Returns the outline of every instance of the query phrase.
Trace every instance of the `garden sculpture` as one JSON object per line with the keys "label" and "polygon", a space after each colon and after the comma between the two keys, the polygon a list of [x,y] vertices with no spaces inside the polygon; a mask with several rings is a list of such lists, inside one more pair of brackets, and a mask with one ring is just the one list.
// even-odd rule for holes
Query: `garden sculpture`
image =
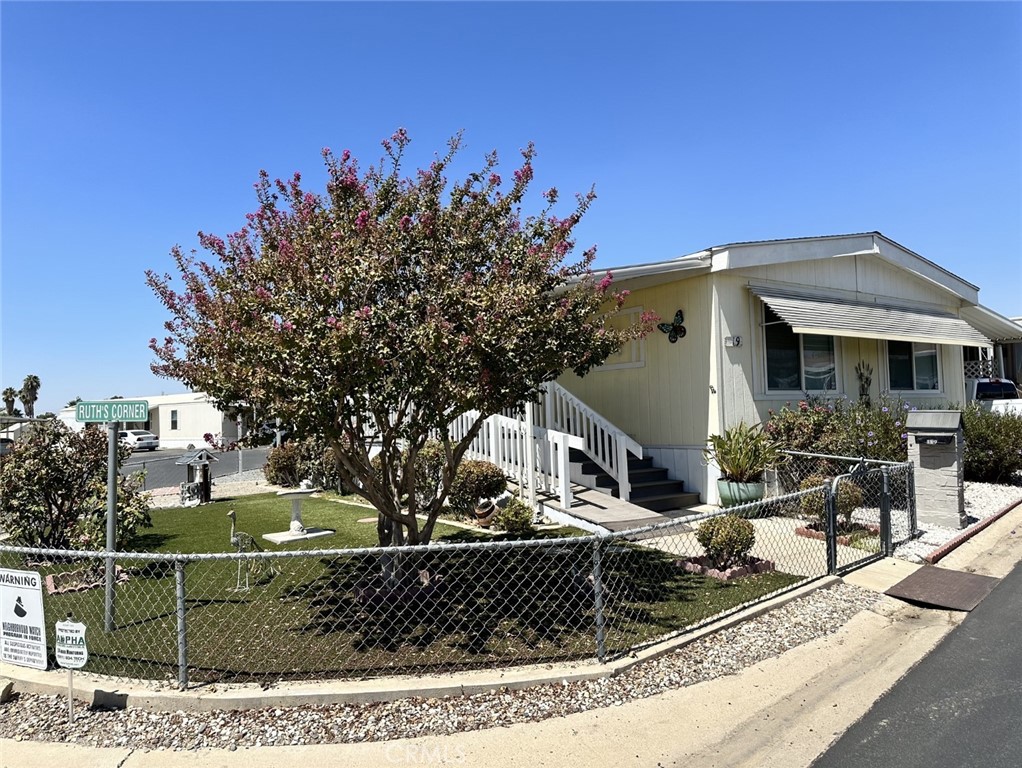
{"label": "garden sculpture", "polygon": [[[261,558],[243,559],[239,558],[236,590],[241,591],[250,589],[250,580],[257,583],[266,568],[266,561]],[[236,512],[232,509],[226,514],[231,520],[230,542],[239,554],[247,552],[257,552],[262,550],[255,538],[246,532],[236,530]],[[244,567],[244,586],[242,586],[242,571]]]}

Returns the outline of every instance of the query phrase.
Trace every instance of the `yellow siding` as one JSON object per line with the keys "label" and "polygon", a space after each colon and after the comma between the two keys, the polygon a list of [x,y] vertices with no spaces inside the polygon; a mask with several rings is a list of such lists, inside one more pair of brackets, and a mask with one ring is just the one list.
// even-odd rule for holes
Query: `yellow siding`
{"label": "yellow siding", "polygon": [[[568,373],[559,382],[646,447],[703,447],[709,434],[741,421],[755,424],[769,419],[768,412],[798,399],[798,395],[776,396],[765,394],[759,303],[746,288],[750,281],[775,281],[821,290],[827,289],[862,293],[861,300],[886,297],[958,311],[957,301],[944,291],[870,256],[775,264],[697,276],[633,292],[624,307],[655,311],[668,323],[679,308],[684,312],[687,335],[673,344],[657,329],[643,343],[640,364],[636,352],[616,356],[612,363],[627,366],[596,370],[583,379]],[[888,387],[884,343],[870,339],[836,338],[835,342],[839,385],[837,396],[856,401],[860,389],[854,367],[861,361],[874,369],[870,394],[875,399]],[[904,397],[921,408],[965,401],[961,348],[944,346],[940,348],[941,391],[931,396],[908,394]],[[726,337],[742,337],[740,346],[726,346]]]}
{"label": "yellow siding", "polygon": [[728,273],[740,277],[781,282],[813,289],[829,289],[863,293],[865,301],[878,296],[945,306],[951,311],[957,312],[961,303],[945,291],[887,263],[877,257],[860,255],[854,257],[773,264],[767,266],[746,268]]}
{"label": "yellow siding", "polygon": [[706,438],[708,380],[711,363],[709,338],[711,318],[711,300],[709,277],[701,276],[636,291],[629,296],[625,308],[637,307],[658,313],[664,322],[670,322],[679,308],[684,312],[686,336],[671,344],[665,334],[656,329],[644,342],[644,360],[641,367],[595,370],[582,380],[570,373],[562,377],[560,383],[643,445],[704,445]]}

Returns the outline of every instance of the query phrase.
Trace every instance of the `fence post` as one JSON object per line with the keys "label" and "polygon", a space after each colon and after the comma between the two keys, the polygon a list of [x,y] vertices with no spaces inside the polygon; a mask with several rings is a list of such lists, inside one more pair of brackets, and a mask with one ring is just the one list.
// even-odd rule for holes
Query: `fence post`
{"label": "fence post", "polygon": [[178,670],[178,678],[181,691],[188,688],[188,660],[187,645],[185,573],[185,563],[181,560],[175,560],[175,574],[177,617]]}
{"label": "fence post", "polygon": [[889,470],[888,466],[881,466],[882,480],[882,490],[879,513],[880,517],[880,533],[882,554],[886,557],[891,557],[893,548],[891,518],[891,500]]}
{"label": "fence post", "polygon": [[596,634],[596,651],[598,660],[604,662],[606,658],[606,634],[602,577],[602,555],[605,538],[601,535],[597,535],[593,541],[593,568],[592,572],[593,578],[595,626]]}
{"label": "fence post", "polygon": [[907,488],[908,496],[907,505],[909,509],[909,521],[911,530],[910,534],[913,539],[919,534],[917,522],[916,490],[915,485],[914,465],[909,461],[907,475]]}
{"label": "fence post", "polygon": [[826,516],[826,549],[828,574],[837,574],[837,503],[836,486],[840,478],[835,478],[833,482],[824,484],[824,501]]}

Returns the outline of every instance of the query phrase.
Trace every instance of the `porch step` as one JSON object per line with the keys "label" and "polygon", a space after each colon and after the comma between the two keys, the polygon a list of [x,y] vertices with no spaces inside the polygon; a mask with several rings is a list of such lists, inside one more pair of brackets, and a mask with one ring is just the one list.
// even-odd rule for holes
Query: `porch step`
{"label": "porch step", "polygon": [[681,509],[701,504],[699,494],[691,492],[665,494],[661,496],[651,496],[639,498],[632,497],[630,501],[638,506],[657,512],[661,512],[674,509]]}
{"label": "porch step", "polygon": [[[683,508],[700,504],[698,493],[685,492],[683,481],[669,479],[667,469],[654,466],[651,456],[639,459],[629,454],[628,471],[631,489],[629,503],[654,511],[660,511]],[[601,469],[599,465],[592,461],[582,451],[574,450],[570,458],[579,468],[585,479],[583,484],[598,491],[619,498],[618,483]]]}

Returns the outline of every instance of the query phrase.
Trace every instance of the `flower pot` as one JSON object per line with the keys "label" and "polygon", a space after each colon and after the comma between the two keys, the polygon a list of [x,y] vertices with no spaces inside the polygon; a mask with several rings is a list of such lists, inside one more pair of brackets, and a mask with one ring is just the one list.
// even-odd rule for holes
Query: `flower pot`
{"label": "flower pot", "polygon": [[765,496],[765,482],[736,482],[721,478],[717,480],[718,493],[721,507],[728,507],[760,500]]}

